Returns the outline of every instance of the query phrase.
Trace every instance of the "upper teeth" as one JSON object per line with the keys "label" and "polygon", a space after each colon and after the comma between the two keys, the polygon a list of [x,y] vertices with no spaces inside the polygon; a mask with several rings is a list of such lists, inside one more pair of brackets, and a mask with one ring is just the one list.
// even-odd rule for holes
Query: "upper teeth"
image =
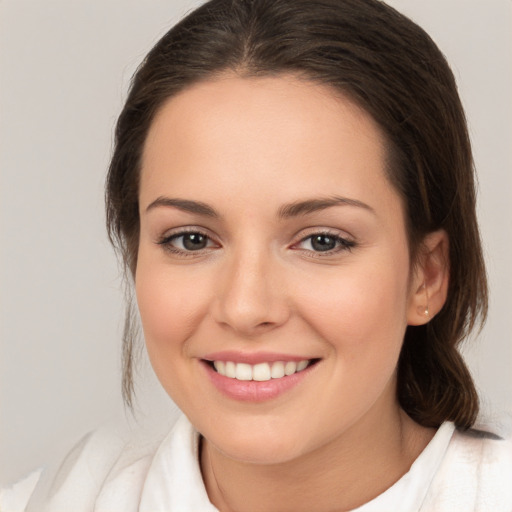
{"label": "upper teeth", "polygon": [[309,364],[310,360],[303,360],[297,363],[292,361],[286,362],[260,363],[253,365],[242,363],[237,363],[230,361],[214,361],[213,364],[218,373],[224,376],[234,379],[248,381],[252,380],[257,381],[266,381],[291,375],[297,372],[304,370]]}

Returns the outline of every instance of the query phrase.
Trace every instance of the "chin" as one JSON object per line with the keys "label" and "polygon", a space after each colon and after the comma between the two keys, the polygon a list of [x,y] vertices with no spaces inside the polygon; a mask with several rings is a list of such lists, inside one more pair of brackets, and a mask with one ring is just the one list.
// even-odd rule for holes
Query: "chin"
{"label": "chin", "polygon": [[288,462],[297,458],[307,452],[307,436],[305,432],[294,431],[289,425],[277,425],[273,422],[250,421],[251,425],[237,425],[223,428],[217,425],[202,430],[203,436],[215,449],[231,459],[244,463],[257,464],[279,464]]}

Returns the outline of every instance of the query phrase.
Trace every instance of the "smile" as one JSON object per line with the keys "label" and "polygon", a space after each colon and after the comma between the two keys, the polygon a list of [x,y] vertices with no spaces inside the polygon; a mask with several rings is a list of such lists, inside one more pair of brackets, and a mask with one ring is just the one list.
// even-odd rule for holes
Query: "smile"
{"label": "smile", "polygon": [[298,362],[290,361],[264,362],[252,365],[245,363],[237,363],[230,361],[214,361],[213,365],[216,371],[222,376],[242,381],[256,381],[261,382],[273,379],[278,379],[295,374],[304,370],[311,364],[313,360],[302,360]]}
{"label": "smile", "polygon": [[262,402],[274,399],[296,387],[310,375],[318,365],[321,359],[317,358],[308,359],[280,354],[255,354],[249,355],[245,354],[224,352],[209,356],[201,361],[207,376],[216,389],[229,398],[239,401],[250,402]]}

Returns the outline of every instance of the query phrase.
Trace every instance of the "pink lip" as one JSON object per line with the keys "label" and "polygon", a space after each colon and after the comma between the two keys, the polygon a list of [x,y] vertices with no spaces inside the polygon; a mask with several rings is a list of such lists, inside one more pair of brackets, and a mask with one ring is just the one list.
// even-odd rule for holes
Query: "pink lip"
{"label": "pink lip", "polygon": [[286,362],[290,361],[297,362],[312,359],[312,357],[308,357],[278,353],[263,352],[253,353],[246,353],[238,351],[222,351],[208,354],[201,358],[208,361],[231,361],[237,363],[244,363],[253,365],[265,362],[274,362],[281,361]]}
{"label": "pink lip", "polygon": [[[228,397],[235,400],[247,402],[262,402],[274,399],[300,384],[306,378],[317,365],[308,366],[305,370],[277,379],[271,379],[267,381],[243,381],[223,376],[214,370],[211,365],[203,361],[201,365],[207,373],[208,377],[215,387],[222,393]],[[258,362],[269,361],[269,359],[263,359]],[[274,361],[282,361],[282,358]],[[283,358],[285,361],[290,359]],[[223,359],[214,359],[217,360],[225,360]],[[226,359],[231,361],[234,359]],[[294,359],[298,361],[302,359]]]}

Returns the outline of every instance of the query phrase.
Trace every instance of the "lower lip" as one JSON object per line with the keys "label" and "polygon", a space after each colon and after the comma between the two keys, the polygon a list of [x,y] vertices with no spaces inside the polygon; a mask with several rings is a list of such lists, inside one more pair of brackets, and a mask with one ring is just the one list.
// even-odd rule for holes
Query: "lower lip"
{"label": "lower lip", "polygon": [[301,371],[291,375],[276,379],[271,379],[267,381],[243,381],[223,376],[217,372],[208,364],[203,362],[202,366],[205,368],[210,380],[219,391],[230,398],[241,401],[252,402],[262,402],[276,398],[298,385],[308,376],[315,365],[311,365]]}

